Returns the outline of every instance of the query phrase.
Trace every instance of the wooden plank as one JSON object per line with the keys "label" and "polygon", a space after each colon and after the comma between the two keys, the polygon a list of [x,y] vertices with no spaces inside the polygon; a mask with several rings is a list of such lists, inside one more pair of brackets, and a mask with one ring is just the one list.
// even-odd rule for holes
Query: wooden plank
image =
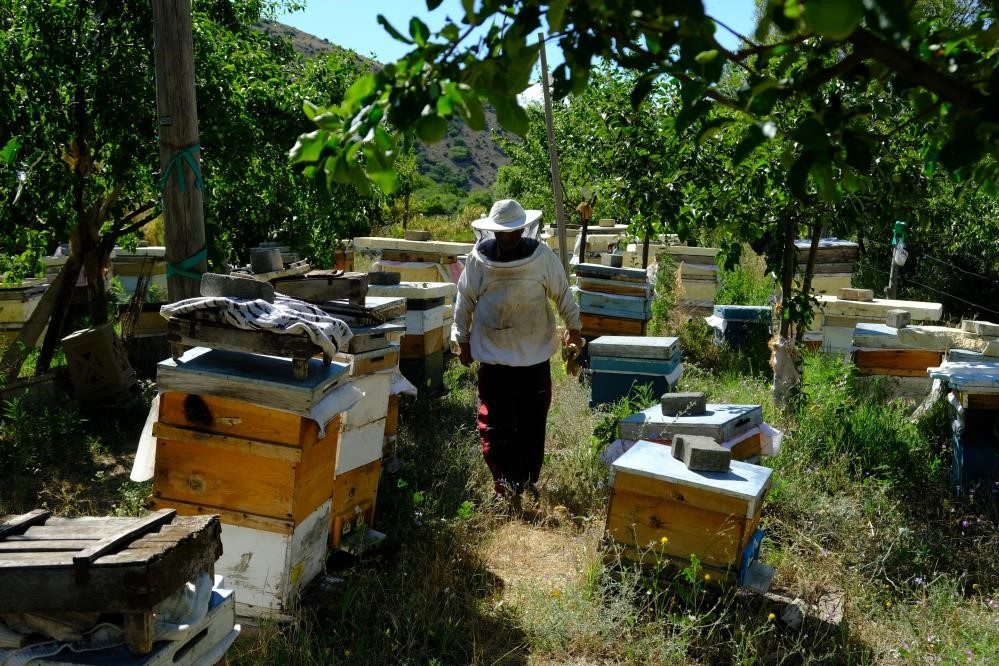
{"label": "wooden plank", "polygon": [[283,520],[237,511],[163,498],[153,498],[153,504],[154,508],[173,508],[182,516],[217,516],[222,524],[233,525],[279,534],[289,535],[293,532],[294,524],[292,520]]}
{"label": "wooden plank", "polygon": [[69,539],[47,540],[37,540],[33,539],[16,541],[8,539],[0,542],[0,553],[29,552],[57,552],[62,551],[75,552],[85,548],[94,543],[95,539],[83,539],[73,540]]}
{"label": "wooden plank", "polygon": [[900,343],[909,347],[939,351],[946,351],[951,348],[959,348],[977,352],[987,352],[990,344],[995,345],[994,338],[964,331],[960,329],[941,326],[911,325],[898,330],[897,336]]}
{"label": "wooden plank", "polygon": [[342,414],[327,429],[327,436],[321,440],[303,445],[303,461],[296,469],[296,473],[292,517],[296,525],[301,525],[316,510],[331,497],[333,485],[332,481],[336,462],[338,458],[339,449],[344,439],[339,427]]}
{"label": "wooden plank", "polygon": [[[855,262],[841,262],[841,263],[827,262],[817,263],[814,265],[813,276],[837,274],[835,275],[851,275],[855,270]],[[806,269],[806,263],[798,263],[797,268],[798,272],[803,274]]]}
{"label": "wooden plank", "polygon": [[288,412],[221,397],[183,393],[169,391],[161,393],[159,419],[162,424],[195,429],[205,432],[237,438],[251,439],[255,441],[298,446],[301,440],[302,430],[307,419]]}
{"label": "wooden plank", "polygon": [[597,337],[604,335],[640,335],[644,334],[646,322],[635,319],[625,319],[586,313],[581,313],[582,336]]}
{"label": "wooden plank", "polygon": [[[147,537],[141,537],[126,551],[106,555],[91,566],[86,581],[77,582],[71,554],[65,553],[53,563],[47,562],[36,553],[25,553],[25,559],[16,563],[17,569],[7,568],[6,555],[0,555],[0,609],[0,613],[15,612],[135,612],[148,610],[173,593],[190,578],[202,571],[209,570],[221,553],[220,524],[215,516],[194,517],[176,516],[172,525],[187,526],[187,536],[175,541],[147,541]],[[134,561],[138,553],[144,554],[141,562]]]}
{"label": "wooden plank", "polygon": [[403,281],[396,285],[370,285],[368,293],[372,296],[387,296],[402,297],[407,299],[423,299],[441,297],[448,299],[453,299],[457,292],[457,285],[450,282],[421,282]]}
{"label": "wooden plank", "polygon": [[918,370],[920,369],[869,366],[861,367],[858,366],[858,374],[863,375],[870,375],[902,377],[924,377],[928,374],[926,369]]}
{"label": "wooden plank", "polygon": [[388,323],[375,326],[352,328],[353,336],[349,342],[347,353],[354,354],[387,347],[395,336],[405,332],[405,325]]}
{"label": "wooden plank", "polygon": [[[682,245],[670,245],[666,247],[666,252],[673,256],[682,256],[699,257],[703,258],[714,259],[721,250],[718,248],[702,247]],[[715,263],[713,261],[704,263]]]}
{"label": "wooden plank", "polygon": [[390,394],[388,402],[388,406],[386,416],[385,429],[384,433],[386,438],[397,435],[398,431],[399,412],[400,398],[399,394]]}
{"label": "wooden plank", "polygon": [[236,352],[262,354],[278,357],[299,358],[308,358],[322,353],[322,348],[315,344],[305,333],[297,334],[278,334],[264,329],[244,330],[227,325],[202,319],[192,319],[176,317],[170,317],[167,321],[167,338],[169,342],[190,347],[205,347]]}
{"label": "wooden plank", "polygon": [[581,308],[587,307],[597,310],[613,310],[632,313],[637,316],[648,317],[651,313],[651,299],[640,296],[631,296],[591,292],[572,287]]}
{"label": "wooden plank", "polygon": [[999,394],[988,394],[964,393],[962,396],[962,402],[966,402],[965,406],[970,409],[995,410],[999,410]]}
{"label": "wooden plank", "polygon": [[302,449],[296,446],[278,445],[244,438],[215,434],[187,428],[182,428],[158,422],[153,424],[153,435],[159,438],[172,440],[194,442],[206,449],[212,449],[232,452],[238,455],[268,458],[294,463],[300,462],[302,458]]}
{"label": "wooden plank", "polygon": [[152,651],[154,635],[155,620],[152,611],[137,613],[126,613],[123,617],[123,625],[125,641],[130,651],[135,655],[145,655]]}
{"label": "wooden plank", "polygon": [[629,282],[641,284],[648,283],[648,275],[644,269],[615,268],[598,264],[585,263],[577,264],[575,271],[577,276],[596,277],[594,278]]}
{"label": "wooden plank", "polygon": [[821,295],[817,297],[819,308],[827,315],[834,315],[856,317],[875,317],[884,318],[886,310],[895,309],[902,309],[910,312],[914,320],[938,321],[942,316],[942,304],[938,303],[875,298],[872,302],[842,301],[833,296]]}
{"label": "wooden plank", "polygon": [[9,519],[0,524],[0,540],[9,535],[20,534],[32,526],[44,523],[51,515],[50,511],[42,509],[36,509],[26,513]]}
{"label": "wooden plank", "polygon": [[109,553],[149,531],[156,529],[163,524],[171,521],[177,513],[171,509],[162,509],[138,520],[129,527],[111,534],[81,551],[72,558],[74,565],[77,569],[88,569],[92,563],[104,555]]}
{"label": "wooden plank", "polygon": [[[927,368],[938,366],[942,360],[942,352],[916,349],[882,349],[878,350],[858,349],[854,354],[854,363],[859,369],[878,368],[897,370],[909,370],[918,371],[919,375],[925,375]],[[897,376],[917,376],[900,374]],[[892,372],[887,374],[896,374]]]}
{"label": "wooden plank", "polygon": [[466,243],[443,241],[413,241],[395,238],[369,237],[358,237],[353,239],[355,251],[374,250],[407,250],[419,252],[426,252],[443,254],[453,256],[468,254],[474,248],[474,243]]}
{"label": "wooden plank", "polygon": [[295,495],[296,465],[286,461],[242,455],[233,451],[214,449],[206,450],[197,443],[162,439],[157,442],[156,463],[153,487],[155,497],[221,508],[284,520],[292,519]]}
{"label": "wooden plank", "polygon": [[389,261],[412,262],[423,262],[446,265],[456,263],[457,259],[456,255],[448,255],[432,252],[423,252],[411,250],[402,250],[386,249],[381,251],[381,259]]}
{"label": "wooden plank", "polygon": [[344,527],[360,515],[369,527],[373,521],[381,470],[381,461],[377,460],[368,464],[337,476],[334,480],[331,515],[330,532],[331,546],[337,547],[344,534]]}
{"label": "wooden plank", "polygon": [[340,445],[337,451],[335,470],[335,475],[343,474],[381,459],[382,449],[384,442],[385,418],[382,418],[362,426],[341,433]]}
{"label": "wooden plank", "polygon": [[762,422],[762,407],[757,405],[740,405],[713,403],[707,403],[705,415],[663,416],[661,404],[658,403],[653,406],[624,418],[619,423],[618,430],[623,439],[635,440],[652,438],[659,439],[671,439],[674,434],[685,434],[709,436],[720,442],[730,439]]}
{"label": "wooden plank", "polygon": [[350,364],[350,374],[356,377],[394,368],[399,364],[399,348],[395,346],[390,346],[384,348],[356,354],[339,354],[335,356],[335,361]]}

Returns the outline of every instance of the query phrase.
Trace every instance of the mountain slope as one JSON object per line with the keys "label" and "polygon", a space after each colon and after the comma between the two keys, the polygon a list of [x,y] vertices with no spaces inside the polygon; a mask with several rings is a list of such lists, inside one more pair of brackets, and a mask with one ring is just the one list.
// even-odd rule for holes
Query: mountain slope
{"label": "mountain slope", "polygon": [[[487,131],[479,132],[473,131],[459,119],[452,120],[444,140],[428,146],[418,143],[417,153],[420,173],[427,176],[437,183],[454,185],[464,190],[487,188],[494,184],[498,167],[508,164],[509,160],[492,136],[492,132],[501,132],[493,109],[487,106],[485,111]],[[290,39],[295,50],[307,58],[334,51],[347,54],[357,59],[359,63],[377,69],[381,64],[342,47],[288,25],[268,21],[257,24],[259,29],[269,35]]]}

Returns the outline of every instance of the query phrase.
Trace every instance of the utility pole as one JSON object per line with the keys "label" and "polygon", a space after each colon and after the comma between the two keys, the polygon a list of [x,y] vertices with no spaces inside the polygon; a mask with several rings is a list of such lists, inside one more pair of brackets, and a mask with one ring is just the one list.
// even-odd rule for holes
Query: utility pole
{"label": "utility pole", "polygon": [[[539,33],[540,52],[542,76],[542,86],[544,102],[547,138],[550,161],[557,229],[557,234],[560,250],[560,257],[567,276],[569,271],[568,251],[566,237],[566,224],[563,206],[563,194],[561,186],[558,152],[555,140],[553,127],[551,97],[548,83],[549,79],[545,45],[544,33]],[[582,263],[586,250],[583,246],[580,260]]]}
{"label": "utility pole", "polygon": [[886,297],[892,299],[896,298],[898,285],[900,268],[905,264],[908,255],[905,249],[906,222],[902,221],[896,221],[895,223],[892,241],[893,248],[888,285],[886,289]]}
{"label": "utility pole", "polygon": [[200,279],[207,266],[199,137],[195,83],[191,9],[190,0],[153,0],[154,53],[161,178],[169,300],[175,301],[200,295]]}

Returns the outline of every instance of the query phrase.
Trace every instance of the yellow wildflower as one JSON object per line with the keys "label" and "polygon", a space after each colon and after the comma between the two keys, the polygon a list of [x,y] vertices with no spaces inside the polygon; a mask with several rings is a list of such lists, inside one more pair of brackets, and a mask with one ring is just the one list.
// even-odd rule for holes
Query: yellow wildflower
{"label": "yellow wildflower", "polygon": [[774,621],[776,618],[775,614],[772,612],[768,614],[768,621]]}
{"label": "yellow wildflower", "polygon": [[709,574],[705,574],[704,576],[704,580],[706,581],[710,581],[711,579],[711,575]]}
{"label": "yellow wildflower", "polygon": [[660,542],[663,546],[664,545],[668,543],[668,538],[665,536],[663,536],[662,538],[661,536]]}

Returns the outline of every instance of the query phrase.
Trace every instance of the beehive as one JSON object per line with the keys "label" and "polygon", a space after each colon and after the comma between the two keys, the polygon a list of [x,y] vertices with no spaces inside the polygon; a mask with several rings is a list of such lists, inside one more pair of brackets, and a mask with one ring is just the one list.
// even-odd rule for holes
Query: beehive
{"label": "beehive", "polygon": [[673,456],[668,447],[640,440],[612,464],[613,483],[606,527],[611,539],[624,547],[626,556],[636,559],[666,557],[681,564],[689,562],[694,555],[704,568],[738,580],[755,556],[761,536],[758,532],[762,503],[770,487],[772,469],[734,461],[729,472],[693,472]]}

